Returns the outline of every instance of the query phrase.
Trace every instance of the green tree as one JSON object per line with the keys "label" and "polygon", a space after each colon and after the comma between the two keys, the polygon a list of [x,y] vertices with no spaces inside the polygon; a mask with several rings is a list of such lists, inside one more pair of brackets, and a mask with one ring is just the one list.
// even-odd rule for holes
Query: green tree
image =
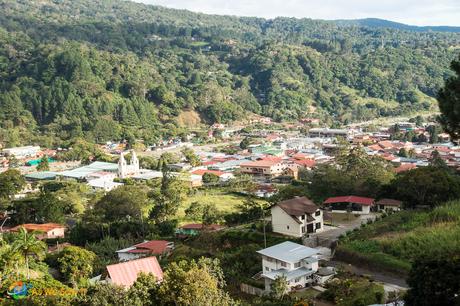
{"label": "green tree", "polygon": [[205,207],[203,204],[195,201],[196,202],[192,202],[189,207],[185,210],[185,213],[186,217],[192,220],[197,220],[201,221]]}
{"label": "green tree", "polygon": [[214,204],[207,204],[206,206],[205,204],[203,211],[202,220],[203,224],[208,225],[217,223],[221,218],[221,214],[216,205]]}
{"label": "green tree", "polygon": [[171,263],[165,271],[163,280],[158,291],[161,301],[166,305],[172,304],[173,305],[231,305],[235,304],[234,302],[223,289],[223,285],[219,276],[221,271],[220,267],[214,264],[211,266],[201,260],[198,263],[194,261],[187,262],[185,261]]}
{"label": "green tree", "polygon": [[188,148],[185,148],[181,151],[185,158],[188,163],[193,167],[195,167],[201,165],[201,161],[200,158],[192,149]]}
{"label": "green tree", "polygon": [[239,145],[242,150],[246,150],[249,146],[251,143],[249,138],[247,137],[243,139],[240,143],[240,145]]}
{"label": "green tree", "polygon": [[460,57],[458,60],[454,60],[451,64],[451,69],[454,71],[455,75],[447,80],[443,88],[439,92],[437,97],[439,106],[441,113],[440,117],[440,121],[447,133],[449,133],[452,139],[456,140],[460,138],[460,77]]}
{"label": "green tree", "polygon": [[220,180],[219,176],[215,174],[210,172],[205,172],[202,177],[203,183],[208,184],[217,184]]}
{"label": "green tree", "polygon": [[394,177],[391,165],[380,157],[367,155],[361,147],[349,149],[345,146],[338,154],[336,158],[336,165],[328,164],[323,164],[315,167],[311,176],[311,184],[308,185],[308,190],[315,199],[323,200],[328,197],[354,194],[364,196],[370,196],[375,197],[385,185],[389,184]]}
{"label": "green tree", "polygon": [[417,205],[424,205],[433,207],[449,200],[460,198],[460,178],[439,167],[427,166],[404,172],[398,175],[395,180],[391,183],[392,187],[395,192],[394,196],[404,201],[408,207],[413,207]]}
{"label": "green tree", "polygon": [[163,171],[163,177],[159,185],[153,187],[153,191],[148,195],[154,200],[154,206],[149,215],[158,223],[172,219],[176,216],[178,210],[184,201],[189,190],[184,181],[182,181],[178,178],[173,176],[167,171]]}
{"label": "green tree", "polygon": [[120,306],[127,306],[132,305],[130,300],[127,295],[125,288],[108,283],[103,284],[99,283],[97,285],[91,286],[87,290],[86,295],[79,297],[77,301],[79,305],[92,306],[96,305],[105,306],[111,306],[115,305]]}
{"label": "green tree", "polygon": [[404,299],[408,306],[431,306],[460,305],[460,257],[457,253],[449,255],[445,253],[441,255],[426,256],[416,259],[413,263],[407,282],[410,288],[407,293]]}
{"label": "green tree", "polygon": [[49,166],[49,161],[48,156],[44,155],[40,161],[36,168],[37,171],[49,171],[50,167]]}
{"label": "green tree", "polygon": [[31,256],[35,256],[38,258],[44,258],[45,254],[47,248],[45,243],[37,239],[34,234],[27,233],[27,230],[22,227],[19,230],[18,234],[14,236],[14,240],[12,244],[12,248],[13,252],[16,252],[20,254],[25,263],[27,274],[27,279],[30,279],[29,259]]}
{"label": "green tree", "polygon": [[125,185],[110,191],[97,202],[94,209],[94,214],[103,220],[108,222],[133,219],[134,220],[142,220],[148,211],[151,205],[144,188],[133,185]]}
{"label": "green tree", "polygon": [[159,299],[158,292],[160,286],[156,277],[152,274],[146,274],[141,272],[134,283],[129,289],[127,294],[131,305],[136,306],[154,306],[163,304]]}
{"label": "green tree", "polygon": [[73,288],[78,288],[79,284],[82,284],[86,279],[92,275],[93,271],[93,267],[95,263],[96,258],[96,254],[83,248],[75,246],[67,246],[64,250],[60,252],[57,259],[59,266],[60,271],[68,283],[69,282]]}
{"label": "green tree", "polygon": [[432,167],[439,168],[448,171],[449,169],[448,165],[446,163],[441,157],[439,151],[436,150],[432,151],[432,152],[428,161]]}
{"label": "green tree", "polygon": [[14,169],[10,169],[0,174],[0,204],[7,205],[17,193],[21,191],[24,187],[26,183],[24,178],[18,170]]}
{"label": "green tree", "polygon": [[289,287],[288,282],[285,276],[279,276],[272,282],[271,287],[271,291],[270,293],[273,298],[277,300],[283,300],[289,291]]}

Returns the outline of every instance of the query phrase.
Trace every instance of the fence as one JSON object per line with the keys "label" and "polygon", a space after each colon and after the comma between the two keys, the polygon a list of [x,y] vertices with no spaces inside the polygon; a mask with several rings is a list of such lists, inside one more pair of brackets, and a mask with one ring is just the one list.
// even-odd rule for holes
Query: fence
{"label": "fence", "polygon": [[245,283],[241,283],[240,286],[240,290],[245,293],[252,295],[262,296],[266,294],[266,292],[262,289],[246,284]]}

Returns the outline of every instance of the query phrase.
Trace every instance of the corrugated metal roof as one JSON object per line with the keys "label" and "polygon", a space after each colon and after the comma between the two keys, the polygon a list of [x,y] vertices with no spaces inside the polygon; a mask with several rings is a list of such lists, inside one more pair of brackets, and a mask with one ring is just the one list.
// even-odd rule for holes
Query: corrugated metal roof
{"label": "corrugated metal roof", "polygon": [[136,280],[140,272],[147,273],[151,273],[155,276],[157,280],[161,281],[163,278],[163,272],[155,256],[151,256],[153,257],[148,257],[129,261],[117,264],[107,266],[106,268],[108,272],[110,278],[113,283],[120,286],[126,287],[130,287]]}
{"label": "corrugated metal roof", "polygon": [[332,197],[327,199],[324,203],[325,204],[338,203],[353,203],[371,206],[374,202],[374,199],[372,198],[361,197],[355,196],[341,196],[339,197]]}
{"label": "corrugated metal roof", "polygon": [[283,261],[293,263],[312,256],[318,254],[318,250],[295,243],[288,241],[281,243],[276,245],[262,250],[257,251],[259,254],[273,258]]}

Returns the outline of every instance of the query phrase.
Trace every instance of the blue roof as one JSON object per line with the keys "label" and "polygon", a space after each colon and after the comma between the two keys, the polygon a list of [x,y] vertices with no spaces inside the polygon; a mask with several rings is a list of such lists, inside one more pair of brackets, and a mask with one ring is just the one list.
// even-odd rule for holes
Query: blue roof
{"label": "blue roof", "polygon": [[276,245],[262,250],[257,251],[259,254],[276,259],[287,262],[294,263],[306,258],[310,257],[316,254],[318,254],[318,250],[295,243],[288,241],[281,243]]}

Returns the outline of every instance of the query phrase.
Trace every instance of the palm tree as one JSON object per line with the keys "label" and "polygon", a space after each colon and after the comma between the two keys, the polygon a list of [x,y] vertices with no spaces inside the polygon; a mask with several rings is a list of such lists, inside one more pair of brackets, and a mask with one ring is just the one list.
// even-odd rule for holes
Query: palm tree
{"label": "palm tree", "polygon": [[29,257],[33,255],[37,256],[38,258],[42,258],[45,254],[46,248],[46,244],[36,238],[34,234],[29,234],[25,228],[21,227],[18,234],[15,239],[12,245],[12,251],[16,252],[22,256],[25,262],[27,273],[27,279],[30,279],[29,262]]}

